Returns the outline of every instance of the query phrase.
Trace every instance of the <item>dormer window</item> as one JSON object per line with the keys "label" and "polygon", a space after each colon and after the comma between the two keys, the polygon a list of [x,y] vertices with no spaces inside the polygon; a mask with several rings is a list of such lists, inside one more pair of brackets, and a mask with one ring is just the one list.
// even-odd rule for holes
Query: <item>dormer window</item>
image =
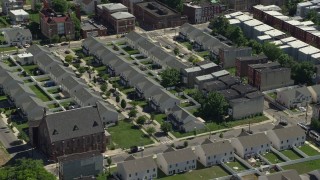
{"label": "dormer window", "polygon": [[99,124],[95,121],[94,120],[93,127],[99,126],[97,125]]}
{"label": "dormer window", "polygon": [[73,131],[79,130],[78,126],[76,124],[73,128]]}
{"label": "dormer window", "polygon": [[52,135],[56,135],[59,134],[57,130],[55,128],[52,134]]}

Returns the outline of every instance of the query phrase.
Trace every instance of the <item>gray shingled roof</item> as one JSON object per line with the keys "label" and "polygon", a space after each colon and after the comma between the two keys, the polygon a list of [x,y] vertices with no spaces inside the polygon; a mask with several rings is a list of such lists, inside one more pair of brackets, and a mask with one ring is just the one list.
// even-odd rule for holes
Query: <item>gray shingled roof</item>
{"label": "gray shingled roof", "polygon": [[257,133],[255,134],[244,136],[237,137],[237,138],[241,144],[242,144],[244,148],[250,147],[254,147],[266,144],[270,144],[270,140],[267,137],[265,133]]}
{"label": "gray shingled roof", "polygon": [[144,39],[145,38],[143,34],[140,34],[134,31],[130,31],[127,35],[126,33],[126,38],[127,38],[136,43],[139,41]]}
{"label": "gray shingled roof", "polygon": [[140,172],[148,170],[153,170],[155,168],[157,172],[157,166],[155,162],[152,157],[153,156],[148,156],[150,157],[146,157],[132,160],[128,160],[118,164],[118,166],[123,166],[124,169],[127,174],[131,174],[133,173]]}
{"label": "gray shingled roof", "polygon": [[162,154],[164,158],[168,164],[173,164],[177,163],[184,162],[192,160],[196,160],[196,156],[191,149],[192,148],[184,148],[186,149],[182,149],[174,151],[166,152]]}
{"label": "gray shingled roof", "polygon": [[305,135],[305,131],[303,129],[296,125],[293,126],[282,128],[271,130],[269,131],[273,131],[280,140],[283,139],[288,139],[293,138],[300,137]]}
{"label": "gray shingled roof", "polygon": [[265,175],[260,178],[264,177],[267,180],[301,180],[301,179],[297,171],[295,170],[284,170],[286,171],[282,171],[266,175]]}
{"label": "gray shingled roof", "polygon": [[10,39],[14,39],[19,36],[22,35],[24,37],[32,37],[32,35],[29,29],[15,28],[11,28],[10,30],[6,31],[4,31]]}
{"label": "gray shingled roof", "polygon": [[200,146],[204,152],[206,156],[215,155],[225,153],[230,153],[228,152],[233,151],[233,148],[231,144],[228,140],[221,140],[223,141],[219,141],[211,143],[204,144],[200,145]]}
{"label": "gray shingled roof", "polygon": [[104,133],[104,129],[99,115],[98,108],[90,106],[63,112],[59,112],[47,115],[45,119],[48,130],[49,135],[50,143],[74,138],[99,133]]}

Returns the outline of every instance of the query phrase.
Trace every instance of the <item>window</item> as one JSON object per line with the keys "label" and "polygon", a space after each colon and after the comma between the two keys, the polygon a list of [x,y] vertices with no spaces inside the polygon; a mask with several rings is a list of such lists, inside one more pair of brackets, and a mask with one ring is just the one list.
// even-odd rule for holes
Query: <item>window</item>
{"label": "window", "polygon": [[261,148],[263,148],[263,145],[261,145]]}
{"label": "window", "polygon": [[287,140],[287,144],[289,141],[290,140]]}
{"label": "window", "polygon": [[131,177],[131,174],[129,174],[129,177]]}
{"label": "window", "polygon": [[74,125],[73,130],[74,131],[79,130],[78,126],[76,125]]}
{"label": "window", "polygon": [[139,174],[135,173],[136,176]]}
{"label": "window", "polygon": [[147,170],[147,173],[149,173],[149,170]]}
{"label": "window", "polygon": [[189,161],[187,161],[187,164],[189,164]]}
{"label": "window", "polygon": [[179,164],[176,164],[176,168],[178,165]]}
{"label": "window", "polygon": [[210,160],[210,156],[208,156],[208,160]]}
{"label": "window", "polygon": [[283,144],[283,141],[281,141],[281,144]]}
{"label": "window", "polygon": [[214,155],[214,158],[216,158],[216,155]]}
{"label": "window", "polygon": [[225,157],[227,154],[228,153],[225,153]]}
{"label": "window", "polygon": [[155,168],[154,167],[153,172],[155,172]]}

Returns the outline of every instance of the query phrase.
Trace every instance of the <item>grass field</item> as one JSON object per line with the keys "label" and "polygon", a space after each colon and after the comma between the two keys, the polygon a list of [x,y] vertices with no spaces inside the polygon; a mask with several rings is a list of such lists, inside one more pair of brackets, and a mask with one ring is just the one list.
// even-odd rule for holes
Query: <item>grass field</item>
{"label": "grass field", "polygon": [[320,155],[320,153],[314,149],[310,146],[306,144],[300,147],[299,148],[299,149],[309,156],[311,156]]}
{"label": "grass field", "polygon": [[124,50],[130,55],[139,54],[140,52],[138,50],[134,49],[130,48],[132,47],[127,46],[122,49]]}
{"label": "grass field", "polygon": [[236,73],[236,69],[237,68],[234,67],[226,69],[231,75],[235,75]]}
{"label": "grass field", "polygon": [[289,169],[293,169],[298,170],[296,171],[300,174],[302,174],[318,169],[320,169],[320,159],[317,160],[309,161],[301,163],[294,164],[286,166],[281,167],[286,170]]}
{"label": "grass field", "polygon": [[33,71],[38,68],[38,65],[25,65],[27,66],[22,66],[22,67],[26,73],[32,76],[33,75]]}
{"label": "grass field", "polygon": [[43,91],[42,90],[38,85],[33,85],[29,87],[32,89],[30,90],[34,91],[34,92],[37,96],[38,98],[45,102],[53,100]]}
{"label": "grass field", "polygon": [[181,42],[181,44],[187,48],[188,50],[192,50],[192,46],[190,42],[186,41],[185,42]]}
{"label": "grass field", "polygon": [[110,133],[112,137],[112,142],[114,146],[115,144],[115,148],[130,148],[131,146],[138,145],[145,145],[152,144],[153,142],[151,139],[145,136],[142,131],[132,124],[127,122],[121,121],[118,122],[120,123],[116,126],[115,126],[108,128],[108,132]]}
{"label": "grass field", "polygon": [[201,180],[199,179],[205,180],[212,179],[229,175],[222,167],[218,166],[213,166],[213,167],[202,169],[194,170],[190,172],[187,172],[182,174],[178,174],[171,176],[164,177],[158,179],[165,180]]}
{"label": "grass field", "polygon": [[0,97],[0,101],[7,100],[7,96],[5,95],[1,95]]}
{"label": "grass field", "polygon": [[48,93],[54,94],[59,93],[59,89],[57,88],[55,89],[46,90],[48,91]]}
{"label": "grass field", "polygon": [[[16,66],[16,64],[10,59],[4,59],[6,60],[2,61],[10,67]],[[1,50],[0,49],[0,51],[1,51]]]}
{"label": "grass field", "polygon": [[35,79],[39,82],[48,81],[50,80],[50,77],[44,77],[43,78],[39,78]]}
{"label": "grass field", "polygon": [[268,152],[270,153],[266,153],[266,154],[262,156],[264,157],[270,162],[274,164],[280,163],[285,161],[280,157],[272,152]]}
{"label": "grass field", "polygon": [[238,161],[237,160],[233,162],[228,162],[225,164],[234,170],[238,172],[240,172],[247,169],[246,166],[245,166]]}
{"label": "grass field", "polygon": [[155,115],[155,120],[160,124],[161,124],[165,121],[163,120],[166,120],[167,116],[164,114],[159,114]]}
{"label": "grass field", "polygon": [[301,158],[301,156],[292,150],[288,149],[290,150],[285,150],[280,152],[285,155],[287,157],[292,160],[299,159]]}
{"label": "grass field", "polygon": [[276,99],[277,95],[274,91],[273,93],[268,93],[268,97],[269,95],[272,99]]}
{"label": "grass field", "polygon": [[26,129],[27,131],[29,127],[27,122],[19,124],[15,122],[12,122],[13,126],[17,128],[22,135],[23,139],[24,140],[28,142],[29,140],[29,136],[25,133]]}

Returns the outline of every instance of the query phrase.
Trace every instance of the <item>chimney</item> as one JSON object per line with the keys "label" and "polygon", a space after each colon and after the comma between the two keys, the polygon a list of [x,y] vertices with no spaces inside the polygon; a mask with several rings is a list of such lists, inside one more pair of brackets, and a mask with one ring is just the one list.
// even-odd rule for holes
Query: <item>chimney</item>
{"label": "chimney", "polygon": [[75,6],[75,10],[76,16],[80,21],[81,23],[81,5],[80,4],[76,4]]}

